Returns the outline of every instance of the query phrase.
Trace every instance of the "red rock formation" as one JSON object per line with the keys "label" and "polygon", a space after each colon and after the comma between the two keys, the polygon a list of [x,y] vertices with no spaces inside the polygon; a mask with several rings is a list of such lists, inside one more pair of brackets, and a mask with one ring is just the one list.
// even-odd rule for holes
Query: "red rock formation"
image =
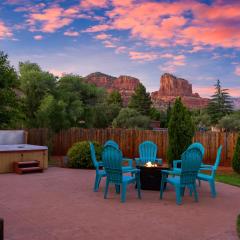
{"label": "red rock formation", "polygon": [[128,103],[131,96],[140,82],[138,79],[130,76],[119,76],[118,78],[98,72],[89,75],[85,77],[86,81],[90,83],[92,83],[99,87],[104,87],[109,92],[115,90],[119,91],[121,95],[123,100],[123,104],[126,106]]}
{"label": "red rock formation", "polygon": [[201,98],[198,93],[192,93],[192,86],[187,80],[179,78],[167,73],[166,73],[164,74],[163,74],[160,80],[160,90],[152,93],[151,95],[154,106],[159,109],[164,108],[169,104],[167,103],[172,103],[175,101],[176,97],[180,96],[184,104],[189,108],[202,108],[206,107],[209,101],[209,100],[205,98]]}

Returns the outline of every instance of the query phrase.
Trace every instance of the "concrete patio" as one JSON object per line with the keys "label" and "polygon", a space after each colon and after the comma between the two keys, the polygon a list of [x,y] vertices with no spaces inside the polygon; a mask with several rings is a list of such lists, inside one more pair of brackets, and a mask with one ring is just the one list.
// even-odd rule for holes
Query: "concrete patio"
{"label": "concrete patio", "polygon": [[195,203],[187,193],[181,206],[176,206],[174,190],[170,188],[165,192],[164,199],[159,201],[159,191],[142,191],[142,200],[137,199],[134,187],[130,186],[128,190],[126,203],[121,204],[119,195],[115,194],[112,186],[108,200],[103,199],[104,180],[101,184],[100,191],[95,194],[92,190],[95,172],[90,170],[84,170],[57,168],[52,167],[41,174],[18,175],[14,174],[1,174],[0,179],[0,217],[4,218],[5,224],[5,240],[85,240],[144,239],[154,240],[158,239],[169,240],[173,239],[180,240],[196,239],[219,240],[237,240],[236,229],[236,218],[240,211],[240,188],[218,183],[217,187],[218,195],[216,199],[211,199],[208,185],[203,183],[199,191],[199,202]]}

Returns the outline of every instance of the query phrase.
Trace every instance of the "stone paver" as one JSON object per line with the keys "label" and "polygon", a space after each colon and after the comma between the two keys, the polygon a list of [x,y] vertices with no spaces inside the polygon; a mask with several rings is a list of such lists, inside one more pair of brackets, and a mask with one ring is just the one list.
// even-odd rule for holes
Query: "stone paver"
{"label": "stone paver", "polygon": [[218,195],[216,199],[211,198],[208,185],[203,183],[199,191],[199,202],[195,203],[191,197],[186,193],[181,206],[175,204],[175,192],[170,188],[165,192],[163,201],[159,200],[159,191],[142,191],[142,200],[137,199],[136,191],[133,186],[129,186],[126,203],[120,203],[120,196],[116,195],[112,186],[107,200],[103,199],[104,180],[101,184],[100,191],[95,194],[92,190],[95,172],[91,170],[84,170],[57,168],[50,168],[43,173],[23,175],[5,174],[0,175],[0,217],[4,217],[5,225],[5,240],[92,240],[143,239],[186,240],[190,239],[223,240],[237,240],[236,230],[236,218],[240,211],[240,188],[218,183],[217,187]]}

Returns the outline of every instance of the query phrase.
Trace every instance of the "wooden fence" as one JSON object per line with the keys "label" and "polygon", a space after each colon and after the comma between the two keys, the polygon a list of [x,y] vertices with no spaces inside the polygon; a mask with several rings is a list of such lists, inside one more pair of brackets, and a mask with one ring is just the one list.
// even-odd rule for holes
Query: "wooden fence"
{"label": "wooden fence", "polygon": [[[52,146],[52,155],[59,156],[64,156],[72,145],[76,142],[85,140],[92,141],[97,141],[102,144],[107,140],[112,139],[118,143],[123,152],[124,156],[132,158],[138,156],[138,147],[141,142],[146,140],[150,140],[156,143],[158,147],[158,157],[159,157],[166,161],[166,152],[168,144],[168,131],[137,130],[117,129],[91,129],[73,128],[63,131],[62,131],[54,136],[51,144]],[[214,164],[217,150],[220,145],[223,145],[222,158],[220,165],[228,167],[231,166],[231,162],[237,138],[237,133],[213,132],[197,132],[194,137],[194,141],[201,142],[205,148],[204,162],[207,164]],[[45,145],[49,145],[48,138],[48,129],[28,129],[28,144]]]}

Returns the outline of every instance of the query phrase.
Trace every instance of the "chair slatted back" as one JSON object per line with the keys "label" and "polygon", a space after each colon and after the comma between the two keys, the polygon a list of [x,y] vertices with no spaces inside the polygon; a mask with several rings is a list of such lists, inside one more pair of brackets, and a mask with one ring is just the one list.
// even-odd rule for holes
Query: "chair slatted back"
{"label": "chair slatted back", "polygon": [[118,184],[122,183],[122,152],[118,149],[117,149],[114,147],[109,145],[105,147],[102,153],[102,156],[104,168],[106,172],[108,180],[113,183]]}
{"label": "chair slatted back", "polygon": [[190,145],[187,149],[197,148],[201,151],[203,156],[204,156],[205,150],[203,145],[199,142],[194,142],[194,143]]}
{"label": "chair slatted back", "polygon": [[199,149],[200,148],[190,148],[192,149],[188,149],[183,153],[181,158],[182,162],[181,168],[180,183],[182,185],[186,185],[193,184],[195,183],[198,172],[201,165],[202,159],[203,158],[202,153]]}
{"label": "chair slatted back", "polygon": [[119,149],[119,145],[113,140],[109,140],[105,142],[104,147],[108,146],[112,146],[118,149]]}
{"label": "chair slatted back", "polygon": [[150,162],[154,162],[156,160],[157,156],[157,145],[151,141],[143,141],[139,146],[139,155],[141,163],[144,164],[150,161]]}

